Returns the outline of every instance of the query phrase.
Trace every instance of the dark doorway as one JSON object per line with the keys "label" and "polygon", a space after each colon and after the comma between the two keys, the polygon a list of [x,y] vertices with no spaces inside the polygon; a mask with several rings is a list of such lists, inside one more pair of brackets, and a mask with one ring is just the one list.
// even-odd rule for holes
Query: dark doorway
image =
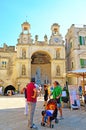
{"label": "dark doorway", "polygon": [[7,95],[8,90],[11,90],[12,91],[12,95],[16,94],[15,93],[15,87],[11,85],[10,85],[6,87],[4,91],[4,95]]}

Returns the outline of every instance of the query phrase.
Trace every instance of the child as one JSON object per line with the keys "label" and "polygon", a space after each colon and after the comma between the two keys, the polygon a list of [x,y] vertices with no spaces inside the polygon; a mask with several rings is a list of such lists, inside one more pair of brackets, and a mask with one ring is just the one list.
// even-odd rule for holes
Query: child
{"label": "child", "polygon": [[44,126],[45,126],[45,122],[46,122],[48,127],[50,127],[51,123],[51,120],[50,119],[53,115],[54,110],[44,110],[46,111],[42,111],[41,115],[42,113],[42,121],[41,125]]}
{"label": "child", "polygon": [[45,123],[47,123],[47,126],[52,127],[54,126],[52,124],[51,126],[51,121],[54,120],[55,120],[55,123],[58,123],[57,116],[58,113],[57,104],[56,100],[52,99],[50,99],[47,104],[46,108],[47,109],[41,112],[42,116],[42,121],[41,125],[44,126],[45,126]]}

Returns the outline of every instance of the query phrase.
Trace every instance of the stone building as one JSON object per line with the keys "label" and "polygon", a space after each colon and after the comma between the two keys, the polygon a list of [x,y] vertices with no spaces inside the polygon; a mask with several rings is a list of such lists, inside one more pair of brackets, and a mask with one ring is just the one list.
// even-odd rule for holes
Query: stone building
{"label": "stone building", "polygon": [[51,84],[54,82],[52,81],[58,80],[62,86],[65,84],[66,80],[66,73],[65,50],[65,46],[61,35],[59,30],[60,28],[60,26],[56,23],[54,23],[51,27],[51,36],[49,40],[48,41],[47,35],[44,36],[44,40],[43,41],[39,41],[38,39],[38,35],[35,35],[35,39],[34,41],[31,37],[30,30],[30,25],[28,22],[24,22],[21,26],[22,27],[22,31],[19,36],[16,47],[10,46],[6,46],[8,45],[4,44],[3,48],[0,48],[0,80],[3,81],[3,86],[6,87],[10,85],[14,86],[18,91],[22,91],[20,90],[25,87],[28,82],[30,82],[31,77],[35,77],[37,85],[38,84],[42,84],[47,83]]}
{"label": "stone building", "polygon": [[[77,25],[71,24],[73,25],[69,28],[67,33],[65,37],[66,42],[65,46],[66,44],[66,66],[67,64],[66,68],[67,72],[69,71],[76,70],[82,68],[86,68],[86,25],[80,26],[80,27],[78,26],[77,28]],[[68,83],[71,84],[77,84],[77,81],[78,83],[78,84],[82,84],[82,80],[83,80],[82,78],[78,78],[78,81],[77,80],[77,78],[73,77],[69,77],[71,78],[68,78]],[[85,83],[86,85],[86,80]]]}

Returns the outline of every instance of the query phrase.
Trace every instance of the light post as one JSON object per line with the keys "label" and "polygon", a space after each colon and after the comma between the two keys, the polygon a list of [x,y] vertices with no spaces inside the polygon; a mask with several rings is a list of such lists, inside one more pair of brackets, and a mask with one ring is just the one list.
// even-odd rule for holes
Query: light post
{"label": "light post", "polygon": [[18,87],[18,94],[20,91],[20,82],[17,83]]}

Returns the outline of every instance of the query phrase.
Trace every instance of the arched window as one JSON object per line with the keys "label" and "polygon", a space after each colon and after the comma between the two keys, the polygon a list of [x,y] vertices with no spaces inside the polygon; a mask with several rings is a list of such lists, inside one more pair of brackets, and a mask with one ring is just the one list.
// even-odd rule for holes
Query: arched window
{"label": "arched window", "polygon": [[56,76],[60,76],[60,67],[59,64],[56,68]]}

